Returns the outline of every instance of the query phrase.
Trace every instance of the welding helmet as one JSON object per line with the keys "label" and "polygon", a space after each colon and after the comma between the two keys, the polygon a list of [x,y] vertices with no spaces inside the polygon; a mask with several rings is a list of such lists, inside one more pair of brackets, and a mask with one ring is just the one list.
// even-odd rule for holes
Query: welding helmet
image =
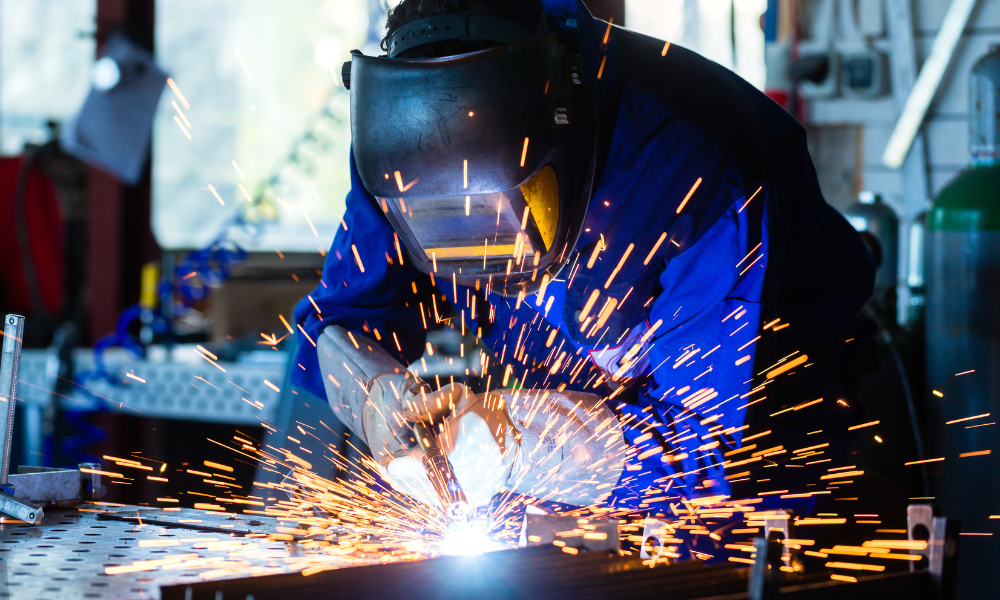
{"label": "welding helmet", "polygon": [[[415,265],[424,272],[468,286],[490,284],[493,291],[509,296],[534,293],[545,281],[552,280],[571,259],[584,222],[592,188],[596,158],[597,112],[594,91],[581,82],[579,57],[569,53],[547,30],[543,19],[535,30],[513,21],[470,14],[425,18],[402,27],[387,39],[388,55],[374,58],[356,51],[342,73],[351,95],[352,146],[357,169],[365,188],[375,197]],[[444,41],[474,41],[500,43],[485,50],[436,58],[396,58],[409,49]]]}

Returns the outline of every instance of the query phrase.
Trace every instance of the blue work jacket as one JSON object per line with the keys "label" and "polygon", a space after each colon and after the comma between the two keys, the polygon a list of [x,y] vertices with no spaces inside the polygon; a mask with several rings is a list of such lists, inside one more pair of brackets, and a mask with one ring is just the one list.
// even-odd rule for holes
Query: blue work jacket
{"label": "blue work jacket", "polygon": [[[819,439],[805,436],[816,428],[845,433],[826,439],[831,454],[846,447],[846,429],[856,418],[844,372],[851,355],[851,342],[865,334],[857,313],[872,292],[875,264],[856,232],[823,199],[800,125],[776,104],[732,72],[688,50],[600,22],[575,0],[546,1],[551,27],[565,45],[582,56],[584,80],[598,92],[600,133],[597,178],[574,262],[538,296],[520,299],[489,295],[436,281],[395,258],[393,228],[360,180],[352,158],[352,186],[343,223],[328,254],[320,286],[296,308],[295,320],[304,329],[291,382],[323,398],[325,394],[314,343],[325,327],[334,324],[364,332],[409,365],[424,352],[426,328],[451,309],[478,330],[509,381],[519,385],[584,390],[610,396],[630,446],[625,473],[608,502],[616,506],[665,511],[682,498],[754,494],[773,485],[771,476],[761,486],[723,464],[745,436],[779,455]],[[768,376],[803,355],[809,359],[780,379]],[[622,366],[622,353],[638,343],[642,350]],[[765,456],[750,461],[776,467],[784,458]],[[792,477],[779,485],[806,484]],[[479,299],[473,320],[471,298]],[[618,389],[615,377],[631,384]],[[821,397],[825,401],[794,410]],[[777,469],[782,475],[802,469]]]}

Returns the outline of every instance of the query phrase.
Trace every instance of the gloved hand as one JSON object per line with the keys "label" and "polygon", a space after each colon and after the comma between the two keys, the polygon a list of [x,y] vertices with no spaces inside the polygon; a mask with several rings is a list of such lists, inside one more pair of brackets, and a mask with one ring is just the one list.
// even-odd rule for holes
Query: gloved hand
{"label": "gloved hand", "polygon": [[368,445],[376,462],[385,466],[395,457],[403,454],[416,444],[406,418],[417,406],[423,404],[423,396],[429,391],[428,387],[376,343],[362,336],[353,334],[339,326],[329,326],[318,339],[318,356],[328,400],[337,417]]}
{"label": "gloved hand", "polygon": [[[522,393],[505,390],[475,395],[463,384],[454,384],[440,389],[442,407],[454,403],[454,410],[445,417],[439,433],[456,478],[471,506],[486,505],[497,492],[507,491],[579,506],[598,504],[611,493],[623,472],[626,448],[619,421],[596,395],[578,392],[558,392],[535,390]],[[440,505],[422,463],[422,448],[415,447],[388,463],[385,476],[395,488],[427,504]],[[438,423],[444,410],[429,411]]]}
{"label": "gloved hand", "polygon": [[463,384],[452,384],[434,392],[374,342],[334,325],[325,329],[318,342],[318,355],[328,400],[336,415],[359,437],[367,443],[385,478],[397,489],[429,504],[439,504],[421,461],[423,452],[412,434],[410,423],[433,421],[460,485],[473,506],[485,505],[496,492],[507,490],[548,500],[582,506],[599,502],[611,493],[624,468],[625,445],[619,421],[597,396],[588,393],[535,390],[513,392],[505,390],[475,395]]}
{"label": "gloved hand", "polygon": [[[475,507],[487,504],[495,493],[505,490],[520,454],[520,433],[515,429],[506,409],[503,394],[472,394],[468,387],[462,384],[451,384],[429,396],[428,408],[420,414],[408,414],[411,421],[433,422],[443,449],[451,464],[454,474],[470,505]],[[383,475],[396,489],[428,504],[440,506],[440,501],[435,493],[423,464],[423,448],[418,445],[389,462]]]}

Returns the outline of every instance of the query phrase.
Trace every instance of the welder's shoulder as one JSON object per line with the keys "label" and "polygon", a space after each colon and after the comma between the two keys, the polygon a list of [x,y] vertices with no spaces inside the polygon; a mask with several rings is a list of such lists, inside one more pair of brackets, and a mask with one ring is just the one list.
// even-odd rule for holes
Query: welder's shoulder
{"label": "welder's shoulder", "polygon": [[670,44],[664,55],[664,41],[623,29],[615,29],[615,41],[619,54],[619,69],[626,79],[644,88],[681,112],[709,134],[719,139],[752,180],[770,170],[773,141],[787,134],[802,132],[802,128],[787,112],[748,82],[724,67],[694,52],[676,44]]}

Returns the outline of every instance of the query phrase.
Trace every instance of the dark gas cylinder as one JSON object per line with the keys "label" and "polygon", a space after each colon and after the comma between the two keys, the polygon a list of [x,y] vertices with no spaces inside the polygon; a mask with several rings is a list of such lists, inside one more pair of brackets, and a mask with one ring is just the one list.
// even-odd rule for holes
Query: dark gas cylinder
{"label": "dark gas cylinder", "polygon": [[[1000,426],[993,424],[1000,416],[1000,159],[997,122],[1000,111],[1000,51],[996,47],[976,64],[971,75],[971,121],[972,165],[939,193],[927,218],[926,330],[927,334],[928,426],[932,447],[927,456],[945,459],[931,464],[935,499],[944,514],[962,519],[962,532],[1000,533],[1000,520],[989,517],[1000,514]],[[996,573],[1000,558],[997,536],[962,536],[957,598],[1000,598],[1000,576]],[[949,422],[988,414],[973,419]]]}
{"label": "dark gas cylinder", "polygon": [[897,302],[897,285],[899,266],[899,221],[894,210],[883,202],[881,195],[868,191],[861,191],[858,196],[858,202],[843,211],[845,218],[862,236],[878,263],[872,301],[875,311],[885,322],[892,323],[896,322]]}

